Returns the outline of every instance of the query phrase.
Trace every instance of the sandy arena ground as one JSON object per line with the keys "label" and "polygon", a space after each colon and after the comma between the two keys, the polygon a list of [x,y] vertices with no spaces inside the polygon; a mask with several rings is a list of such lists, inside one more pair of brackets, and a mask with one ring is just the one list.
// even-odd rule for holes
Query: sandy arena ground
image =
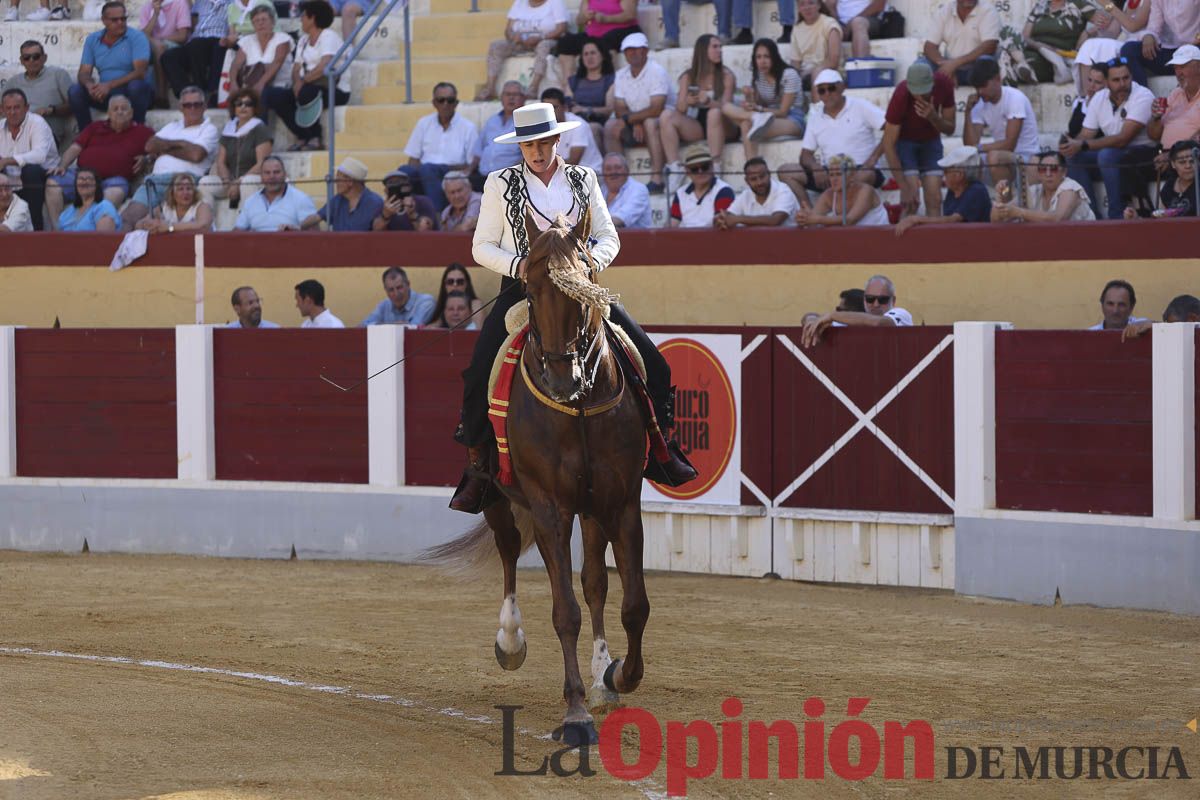
{"label": "sandy arena ground", "polygon": [[[175,800],[248,800],[260,798],[555,797],[657,798],[666,795],[666,767],[634,786],[600,772],[594,778],[500,777],[502,728],[497,704],[524,705],[517,718],[516,765],[527,770],[558,748],[541,737],[561,721],[562,666],[544,573],[525,570],[518,581],[530,646],[528,661],[518,673],[502,673],[492,655],[500,598],[499,580],[464,585],[428,568],[389,564],[263,561],[107,555],[38,555],[3,552],[0,563],[0,798],[171,798]],[[733,694],[745,701],[744,719],[805,721],[802,702],[813,694],[825,699],[827,732],[844,717],[846,697],[871,697],[863,717],[880,731],[885,720],[928,719],[937,734],[936,781],[883,781],[880,771],[864,782],[705,779],[688,784],[692,797],[1200,797],[1200,737],[1183,726],[1200,713],[1197,664],[1200,618],[1070,607],[1037,608],[910,590],[832,587],[775,581],[651,574],[646,682],[625,701],[651,710],[660,720],[721,720],[720,701]],[[947,746],[966,745],[1131,745],[1179,747],[1192,781],[944,781]],[[609,631],[613,652],[624,653],[616,575],[611,576]],[[580,651],[585,670],[591,646],[585,615]],[[128,660],[88,660],[52,655],[50,651]],[[202,673],[141,661],[215,668]],[[292,685],[224,671],[288,678]]]}

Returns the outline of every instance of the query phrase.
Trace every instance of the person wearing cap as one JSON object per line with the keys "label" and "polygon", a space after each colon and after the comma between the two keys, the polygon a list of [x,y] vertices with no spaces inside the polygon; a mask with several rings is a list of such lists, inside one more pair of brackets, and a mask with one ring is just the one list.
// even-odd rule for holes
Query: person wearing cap
{"label": "person wearing cap", "polygon": [[317,212],[315,206],[308,195],[288,183],[286,171],[282,159],[275,154],[264,159],[261,173],[263,189],[244,199],[235,224],[235,230],[264,232],[300,230],[302,222]]}
{"label": "person wearing cap", "polygon": [[415,192],[409,174],[400,170],[393,170],[384,177],[383,183],[387,195],[379,214],[372,223],[372,229],[376,231],[398,231],[437,230],[439,215],[431,200],[426,196]]}
{"label": "person wearing cap", "polygon": [[933,26],[923,46],[923,56],[944,76],[956,79],[959,84],[967,84],[971,66],[982,56],[995,56],[1000,38],[1001,22],[997,7],[989,0],[952,0],[941,7],[936,14]]}
{"label": "person wearing cap", "polygon": [[[452,509],[474,514],[482,510],[489,481],[485,469],[492,430],[487,413],[487,383],[495,358],[506,336],[504,314],[524,297],[521,285],[531,244],[525,222],[530,218],[542,231],[561,215],[571,224],[577,223],[587,207],[592,227],[586,243],[595,271],[609,267],[620,251],[620,242],[595,172],[587,167],[567,164],[557,152],[560,134],[581,124],[576,121],[559,122],[550,103],[532,103],[515,111],[515,131],[499,138],[521,146],[522,164],[493,172],[486,181],[480,215],[473,237],[472,254],[477,264],[502,275],[500,291],[478,337],[470,366],[463,372],[464,391],[460,440],[468,446],[468,465],[450,504]],[[670,384],[670,368],[646,334],[619,304],[610,305],[610,319],[629,334],[646,365],[647,386],[661,430],[668,436],[673,420],[673,390]],[[650,458],[647,477],[677,485],[697,477],[676,443],[671,444],[672,460],[663,465]]]}
{"label": "person wearing cap", "polygon": [[1151,118],[1147,128],[1148,137],[1168,150],[1181,141],[1195,138],[1200,132],[1200,46],[1186,45],[1177,49],[1168,63],[1174,68],[1178,86],[1171,91],[1164,101],[1160,100],[1152,106]]}
{"label": "person wearing cap", "polygon": [[941,204],[942,167],[938,164],[943,155],[942,135],[953,135],[956,127],[956,112],[953,80],[941,71],[935,73],[927,62],[917,61],[909,67],[906,78],[894,90],[885,115],[886,122],[882,141],[886,159],[901,188],[901,201],[906,215],[916,214],[920,201],[918,192],[923,191],[926,215],[936,215]]}
{"label": "person wearing cap", "polygon": [[335,194],[327,204],[302,222],[302,229],[316,228],[322,221],[327,223],[329,230],[340,232],[367,232],[372,230],[373,221],[380,215],[384,204],[382,198],[365,186],[368,175],[367,166],[353,157],[346,157],[335,172]]}
{"label": "person wearing cap", "polygon": [[[614,114],[606,123],[604,128],[605,152],[624,153],[624,148],[644,146],[649,148],[652,174],[661,175],[665,160],[660,134],[659,119],[669,100],[672,91],[671,80],[665,68],[649,58],[649,44],[645,34],[638,32],[627,36],[622,43],[622,49],[627,65],[618,72],[614,81]],[[664,188],[663,183],[651,183],[648,187],[651,193],[661,193]]]}
{"label": "person wearing cap", "polygon": [[[1011,178],[1018,158],[1028,162],[1039,150],[1037,121],[1030,99],[1018,89],[1003,85],[999,63],[992,59],[979,59],[971,69],[970,84],[977,90],[968,96],[964,113],[963,144],[977,147],[994,183]],[[980,144],[985,128],[995,141],[987,144]]]}
{"label": "person wearing cap", "polygon": [[669,213],[668,226],[672,228],[712,228],[717,222],[718,218],[728,210],[735,200],[735,193],[731,186],[713,173],[713,158],[707,144],[702,141],[688,146],[684,151],[682,163],[687,174],[688,184],[675,191]]}
{"label": "person wearing cap", "polygon": [[1144,86],[1148,85],[1147,73],[1155,75],[1172,75],[1170,63],[1176,50],[1184,46],[1200,44],[1200,4],[1194,0],[1153,0],[1148,20],[1141,39],[1132,38],[1122,47],[1121,56],[1127,59],[1134,81]]}
{"label": "person wearing cap", "polygon": [[429,197],[438,213],[447,203],[442,189],[441,182],[447,172],[458,170],[470,173],[478,160],[472,154],[479,134],[475,124],[455,112],[459,101],[454,83],[440,82],[434,86],[432,100],[436,112],[420,118],[414,127],[404,149],[409,161],[398,169],[409,175],[413,183],[414,192]]}
{"label": "person wearing cap", "polygon": [[943,158],[938,161],[938,165],[944,172],[943,180],[947,191],[941,202],[941,214],[936,216],[928,207],[926,216],[911,215],[901,219],[895,228],[896,235],[901,236],[915,226],[926,224],[948,224],[965,222],[985,223],[990,221],[992,205],[987,189],[978,178],[980,163],[979,155],[975,147],[961,146],[952,150]]}

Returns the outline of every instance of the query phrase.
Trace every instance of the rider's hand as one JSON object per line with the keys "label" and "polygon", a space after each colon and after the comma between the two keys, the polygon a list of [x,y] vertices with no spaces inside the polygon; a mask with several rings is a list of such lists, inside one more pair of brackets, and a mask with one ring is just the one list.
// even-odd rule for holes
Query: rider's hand
{"label": "rider's hand", "polygon": [[518,265],[518,277],[523,280],[525,279],[528,263],[528,258],[522,258]]}

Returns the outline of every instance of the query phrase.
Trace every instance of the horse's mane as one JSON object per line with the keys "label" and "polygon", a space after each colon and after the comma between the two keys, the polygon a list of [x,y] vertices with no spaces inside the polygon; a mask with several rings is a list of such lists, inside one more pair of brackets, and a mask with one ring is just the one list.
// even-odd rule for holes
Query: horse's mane
{"label": "horse's mane", "polygon": [[[578,247],[582,244],[575,239],[570,222],[560,213],[548,229],[538,238],[533,249],[538,252],[544,246],[546,250],[544,257],[548,275],[553,285],[568,297],[589,307],[600,311],[607,317],[609,305],[619,299],[619,295],[593,282],[588,271],[595,267],[590,255],[583,247],[587,259],[581,258]],[[531,253],[531,261],[536,260]]]}

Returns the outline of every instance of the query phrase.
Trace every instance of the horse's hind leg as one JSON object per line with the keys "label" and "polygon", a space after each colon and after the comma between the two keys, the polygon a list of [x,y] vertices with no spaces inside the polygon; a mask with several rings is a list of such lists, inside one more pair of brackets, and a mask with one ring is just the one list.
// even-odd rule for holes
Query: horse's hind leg
{"label": "horse's hind leg", "polygon": [[509,501],[503,500],[491,505],[483,512],[493,532],[503,567],[503,586],[504,598],[500,614],[500,627],[496,635],[495,654],[498,662],[504,670],[515,670],[521,667],[527,655],[527,645],[522,627],[522,620],[516,597],[516,565],[522,549],[521,536],[514,519]]}
{"label": "horse's hind leg", "polygon": [[621,612],[622,622],[628,641],[628,651],[625,657],[611,664],[604,675],[605,686],[621,694],[635,691],[643,676],[642,637],[649,615],[650,608],[645,588],[643,568],[643,532],[639,499],[636,495],[621,513],[618,534],[613,543],[614,558],[621,578],[624,593]]}
{"label": "horse's hind leg", "polygon": [[608,575],[604,560],[607,544],[603,530],[594,519],[581,521],[583,545],[583,561],[581,577],[584,597],[590,611],[593,640],[593,651],[591,665],[593,681],[587,695],[587,707],[594,712],[619,702],[617,694],[604,686],[603,677],[611,661],[604,625],[604,610],[608,587]]}

